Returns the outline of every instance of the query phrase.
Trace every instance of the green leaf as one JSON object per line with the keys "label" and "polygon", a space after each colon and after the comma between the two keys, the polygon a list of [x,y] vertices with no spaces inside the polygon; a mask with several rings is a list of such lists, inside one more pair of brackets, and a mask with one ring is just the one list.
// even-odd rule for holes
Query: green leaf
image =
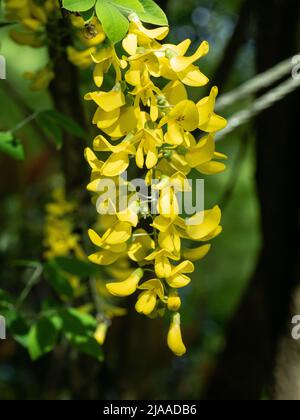
{"label": "green leaf", "polygon": [[84,12],[90,10],[95,4],[96,0],[63,0],[63,7],[68,10],[74,12]]}
{"label": "green leaf", "polygon": [[135,13],[144,12],[144,8],[139,0],[109,0],[110,3],[117,7],[120,11],[128,14]]}
{"label": "green leaf", "polygon": [[98,270],[98,267],[91,264],[90,263],[73,258],[69,257],[57,257],[55,260],[56,265],[63,271],[72,275],[78,276],[81,277],[88,277],[95,274]]}
{"label": "green leaf", "polygon": [[57,149],[61,149],[61,148],[63,144],[63,135],[61,127],[57,124],[55,119],[50,115],[46,112],[42,112],[37,116],[37,120],[47,135],[53,140],[56,145]]}
{"label": "green leaf", "polygon": [[7,318],[7,326],[10,333],[16,341],[18,343],[22,346],[26,348],[28,348],[28,334],[30,329],[28,325],[22,316],[16,312],[11,311],[7,314],[6,320]]}
{"label": "green leaf", "polygon": [[66,297],[70,299],[74,297],[73,289],[68,279],[60,269],[58,265],[57,265],[55,261],[49,261],[45,266],[45,276],[47,281],[59,296]]}
{"label": "green leaf", "polygon": [[63,331],[66,337],[70,344],[77,348],[78,350],[95,358],[99,361],[103,361],[103,354],[101,348],[93,336],[97,323],[95,319],[90,315],[81,313],[75,309],[71,308],[66,310],[62,313],[63,327]]}
{"label": "green leaf", "polygon": [[74,334],[83,335],[87,332],[89,333],[94,332],[97,325],[97,321],[93,316],[89,314],[83,313],[74,308],[69,308],[62,311],[63,327],[64,331]]}
{"label": "green leaf", "polygon": [[80,125],[71,118],[55,110],[48,110],[47,113],[49,117],[53,118],[56,122],[58,124],[67,132],[75,136],[76,137],[82,138],[86,138],[86,134],[85,132]]}
{"label": "green leaf", "polygon": [[0,151],[1,151],[13,158],[17,160],[24,160],[25,156],[24,149],[21,143],[14,137],[13,133],[9,132],[0,132]]}
{"label": "green leaf", "polygon": [[139,12],[138,15],[140,19],[144,22],[149,23],[155,25],[164,26],[168,26],[168,20],[166,15],[162,9],[152,0],[139,0],[142,5],[144,8],[144,12]]}
{"label": "green leaf", "polygon": [[0,310],[4,308],[9,308],[13,303],[13,298],[9,293],[2,289],[0,289]]}
{"label": "green leaf", "polygon": [[81,138],[85,138],[86,134],[80,125],[75,122],[74,120],[63,114],[55,110],[48,110],[40,113],[37,117],[38,122],[49,136],[54,140],[59,150],[62,146],[63,142],[63,136],[62,129],[74,136]]}
{"label": "green leaf", "polygon": [[8,26],[14,25],[18,22],[2,22],[1,20],[0,24],[0,28],[2,28]]}
{"label": "green leaf", "polygon": [[59,331],[56,323],[54,323],[52,319],[44,316],[38,320],[37,323],[32,326],[28,335],[28,340],[27,342],[28,346],[28,350],[32,360],[36,360],[45,354],[53,350],[58,338]]}
{"label": "green leaf", "polygon": [[129,27],[129,22],[127,18],[123,16],[119,9],[107,0],[98,0],[96,4],[96,13],[99,19],[102,24],[104,32],[113,43],[116,43],[122,40],[126,35],[128,31]]}
{"label": "green leaf", "polygon": [[81,17],[83,18],[85,23],[89,23],[94,17],[95,16],[95,12],[94,7],[89,10],[85,12],[81,12]]}

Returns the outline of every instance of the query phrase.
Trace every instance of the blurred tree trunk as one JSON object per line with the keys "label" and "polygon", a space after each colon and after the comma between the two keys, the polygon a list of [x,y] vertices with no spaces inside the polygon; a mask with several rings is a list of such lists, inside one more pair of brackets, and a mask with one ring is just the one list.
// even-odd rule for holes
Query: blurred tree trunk
{"label": "blurred tree trunk", "polygon": [[[71,43],[70,37],[71,35],[71,29],[69,19],[67,15],[63,14],[61,18],[49,23],[48,27],[49,45],[50,56],[53,62],[55,75],[56,75],[50,85],[50,90],[56,109],[62,113],[70,117],[85,129],[86,123],[82,100],[79,88],[80,84],[78,70],[68,59],[66,49]],[[86,184],[88,177],[88,170],[83,155],[84,148],[87,142],[76,138],[65,131],[62,152],[62,168],[65,175],[67,191],[70,192],[77,188]]]}
{"label": "blurred tree trunk", "polygon": [[[261,210],[263,245],[257,269],[229,327],[226,346],[207,391],[206,398],[210,400],[258,400],[263,396],[264,390],[272,391],[274,370],[279,344],[287,324],[291,319],[290,308],[294,287],[297,281],[296,266],[299,253],[299,197],[297,152],[298,146],[297,132],[298,128],[297,116],[300,102],[299,90],[260,115],[256,120],[257,135],[256,152],[257,166],[256,181]],[[300,0],[269,0],[265,1],[255,0],[253,5],[257,20],[257,72],[262,72],[299,51],[298,34]]]}
{"label": "blurred tree trunk", "polygon": [[247,32],[249,28],[250,20],[252,17],[252,8],[253,10],[252,0],[243,0],[240,7],[238,19],[233,33],[224,51],[223,57],[215,73],[213,84],[214,85],[224,88],[224,86],[228,80],[231,73],[236,60],[238,54],[241,48],[245,43],[247,39]]}

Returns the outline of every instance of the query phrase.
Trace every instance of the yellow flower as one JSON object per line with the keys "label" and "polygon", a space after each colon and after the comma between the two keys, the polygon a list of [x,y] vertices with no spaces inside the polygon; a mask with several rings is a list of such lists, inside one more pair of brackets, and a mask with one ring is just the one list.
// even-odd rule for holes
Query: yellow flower
{"label": "yellow flower", "polygon": [[177,46],[168,44],[163,46],[166,56],[160,59],[161,67],[160,71],[162,76],[171,80],[179,80],[186,85],[196,87],[205,86],[209,80],[193,63],[195,62],[207,54],[209,50],[209,45],[205,40],[200,46],[194,55],[185,58],[185,56],[191,44],[191,40],[186,40]]}
{"label": "yellow flower", "polygon": [[148,256],[149,252],[153,251],[155,248],[155,242],[150,236],[144,229],[137,229],[134,234],[134,236],[131,245],[129,246],[128,253],[129,258],[133,261],[141,263]]}
{"label": "yellow flower", "polygon": [[167,304],[169,310],[177,312],[180,309],[181,305],[181,300],[176,290],[170,292],[168,297]]}
{"label": "yellow flower", "polygon": [[95,332],[94,337],[98,343],[102,346],[104,343],[106,338],[108,327],[108,323],[105,321],[99,323]]}
{"label": "yellow flower", "polygon": [[75,209],[74,203],[68,202],[66,199],[64,189],[58,189],[53,191],[52,196],[53,201],[47,204],[46,209],[46,214],[44,235],[45,257],[47,259],[58,257],[74,255],[81,260],[86,258],[80,244],[80,236],[73,232],[74,230],[72,215]]}
{"label": "yellow flower", "polygon": [[174,255],[170,252],[168,250],[162,249],[156,249],[156,250],[146,257],[145,258],[146,261],[155,261],[155,272],[158,278],[165,278],[171,276],[172,266],[170,262],[170,259],[174,260],[178,260],[181,258]]}
{"label": "yellow flower", "polygon": [[167,341],[169,347],[172,352],[177,356],[183,356],[186,352],[186,348],[182,340],[182,337],[180,323],[180,315],[181,314],[177,313],[172,316],[172,318],[171,323],[168,334]]}
{"label": "yellow flower", "polygon": [[198,241],[207,241],[215,237],[220,234],[222,229],[220,225],[221,219],[221,211],[219,207],[215,206],[214,208],[208,211],[200,212],[194,216],[188,219],[187,223],[186,232],[189,238]]}
{"label": "yellow flower", "polygon": [[153,29],[146,29],[140,21],[139,19],[133,18],[130,24],[128,35],[124,39],[122,43],[124,49],[129,55],[134,56],[137,52],[138,46],[147,49],[151,49],[155,47],[160,48],[160,44],[156,44],[155,40],[162,40],[168,35],[169,31],[169,27],[164,27]]}
{"label": "yellow flower", "polygon": [[52,80],[54,79],[55,75],[51,68],[47,67],[45,67],[45,68],[35,73],[27,72],[23,74],[24,78],[31,81],[30,88],[33,91],[38,91],[47,89]]}
{"label": "yellow flower", "polygon": [[133,272],[129,278],[121,282],[108,283],[106,286],[108,290],[112,295],[116,296],[123,297],[131,295],[135,292],[137,288],[139,283],[143,276],[143,271],[142,269],[138,269]]}
{"label": "yellow flower", "polygon": [[160,122],[160,127],[161,127],[168,123],[168,129],[165,140],[167,144],[174,145],[181,145],[184,141],[184,137],[185,131],[194,131],[198,127],[199,123],[199,113],[195,104],[195,103],[189,100],[183,100],[176,105]]}
{"label": "yellow flower", "polygon": [[93,47],[80,51],[71,46],[70,45],[67,49],[67,53],[69,61],[74,65],[81,68],[88,68],[93,62],[92,58],[92,54],[96,52],[96,48],[94,47]]}
{"label": "yellow flower", "polygon": [[199,112],[199,128],[203,131],[210,133],[215,132],[221,130],[226,127],[227,123],[225,119],[215,114],[214,111],[216,98],[218,94],[218,87],[212,87],[211,91],[209,96],[201,100],[197,103],[197,107]]}
{"label": "yellow flower", "polygon": [[162,130],[158,129],[152,130],[146,129],[142,129],[132,140],[132,142],[139,142],[136,154],[136,163],[138,167],[142,169],[146,163],[147,169],[151,169],[156,165],[158,161],[159,153],[158,149],[163,143],[163,134]]}
{"label": "yellow flower", "polygon": [[183,257],[191,261],[195,261],[203,259],[209,252],[211,248],[211,245],[209,244],[205,245],[203,245],[199,247],[190,249],[184,249],[182,253]]}
{"label": "yellow flower", "polygon": [[172,268],[170,275],[166,280],[170,287],[175,288],[181,288],[186,286],[190,283],[191,279],[187,276],[184,274],[194,272],[194,267],[193,263],[187,260],[181,263],[177,266]]}
{"label": "yellow flower", "polygon": [[96,64],[94,72],[94,80],[97,87],[101,87],[104,79],[104,75],[108,72],[112,65],[114,69],[116,74],[116,82],[120,82],[122,78],[121,69],[123,69],[128,65],[124,60],[120,60],[117,55],[114,46],[109,44],[107,44],[100,47],[100,48],[96,53],[92,54],[92,59]]}
{"label": "yellow flower", "polygon": [[140,286],[139,287],[140,290],[146,290],[139,295],[137,302],[135,307],[137,312],[145,315],[149,315],[152,313],[156,306],[157,301],[157,297],[163,301],[164,299],[164,289],[163,285],[161,281],[157,279],[153,279],[147,281]]}

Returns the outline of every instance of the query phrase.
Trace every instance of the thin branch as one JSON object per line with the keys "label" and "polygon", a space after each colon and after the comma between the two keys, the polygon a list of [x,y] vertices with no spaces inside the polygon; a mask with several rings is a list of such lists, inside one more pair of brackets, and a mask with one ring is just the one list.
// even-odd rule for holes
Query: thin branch
{"label": "thin branch", "polygon": [[216,141],[220,140],[225,136],[233,131],[240,126],[248,122],[259,114],[263,111],[271,107],[276,103],[280,101],[295,90],[300,87],[300,79],[295,79],[291,78],[258,99],[247,109],[245,109],[236,113],[229,119],[227,127],[221,132],[216,135]]}
{"label": "thin branch", "polygon": [[290,58],[281,62],[267,71],[260,74],[256,76],[239,87],[226,94],[220,96],[216,105],[216,109],[218,112],[223,109],[234,104],[238,101],[242,100],[256,93],[260,90],[266,88],[270,86],[285,76],[291,74],[292,70],[295,65],[294,60],[295,57],[290,57]]}

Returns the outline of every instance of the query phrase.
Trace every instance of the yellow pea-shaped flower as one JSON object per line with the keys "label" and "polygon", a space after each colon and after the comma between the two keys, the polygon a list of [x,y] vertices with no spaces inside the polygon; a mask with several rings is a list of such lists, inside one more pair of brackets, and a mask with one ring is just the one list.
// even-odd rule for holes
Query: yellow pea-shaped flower
{"label": "yellow pea-shaped flower", "polygon": [[186,352],[186,348],[183,342],[181,333],[180,320],[180,314],[176,313],[172,318],[171,324],[169,330],[167,340],[168,346],[173,353],[177,356],[183,356]]}
{"label": "yellow pea-shaped flower", "polygon": [[142,279],[143,275],[143,271],[142,269],[138,269],[133,272],[129,278],[121,282],[117,282],[109,283],[105,286],[111,294],[115,296],[124,297],[128,296],[132,294],[136,291],[139,281]]}

